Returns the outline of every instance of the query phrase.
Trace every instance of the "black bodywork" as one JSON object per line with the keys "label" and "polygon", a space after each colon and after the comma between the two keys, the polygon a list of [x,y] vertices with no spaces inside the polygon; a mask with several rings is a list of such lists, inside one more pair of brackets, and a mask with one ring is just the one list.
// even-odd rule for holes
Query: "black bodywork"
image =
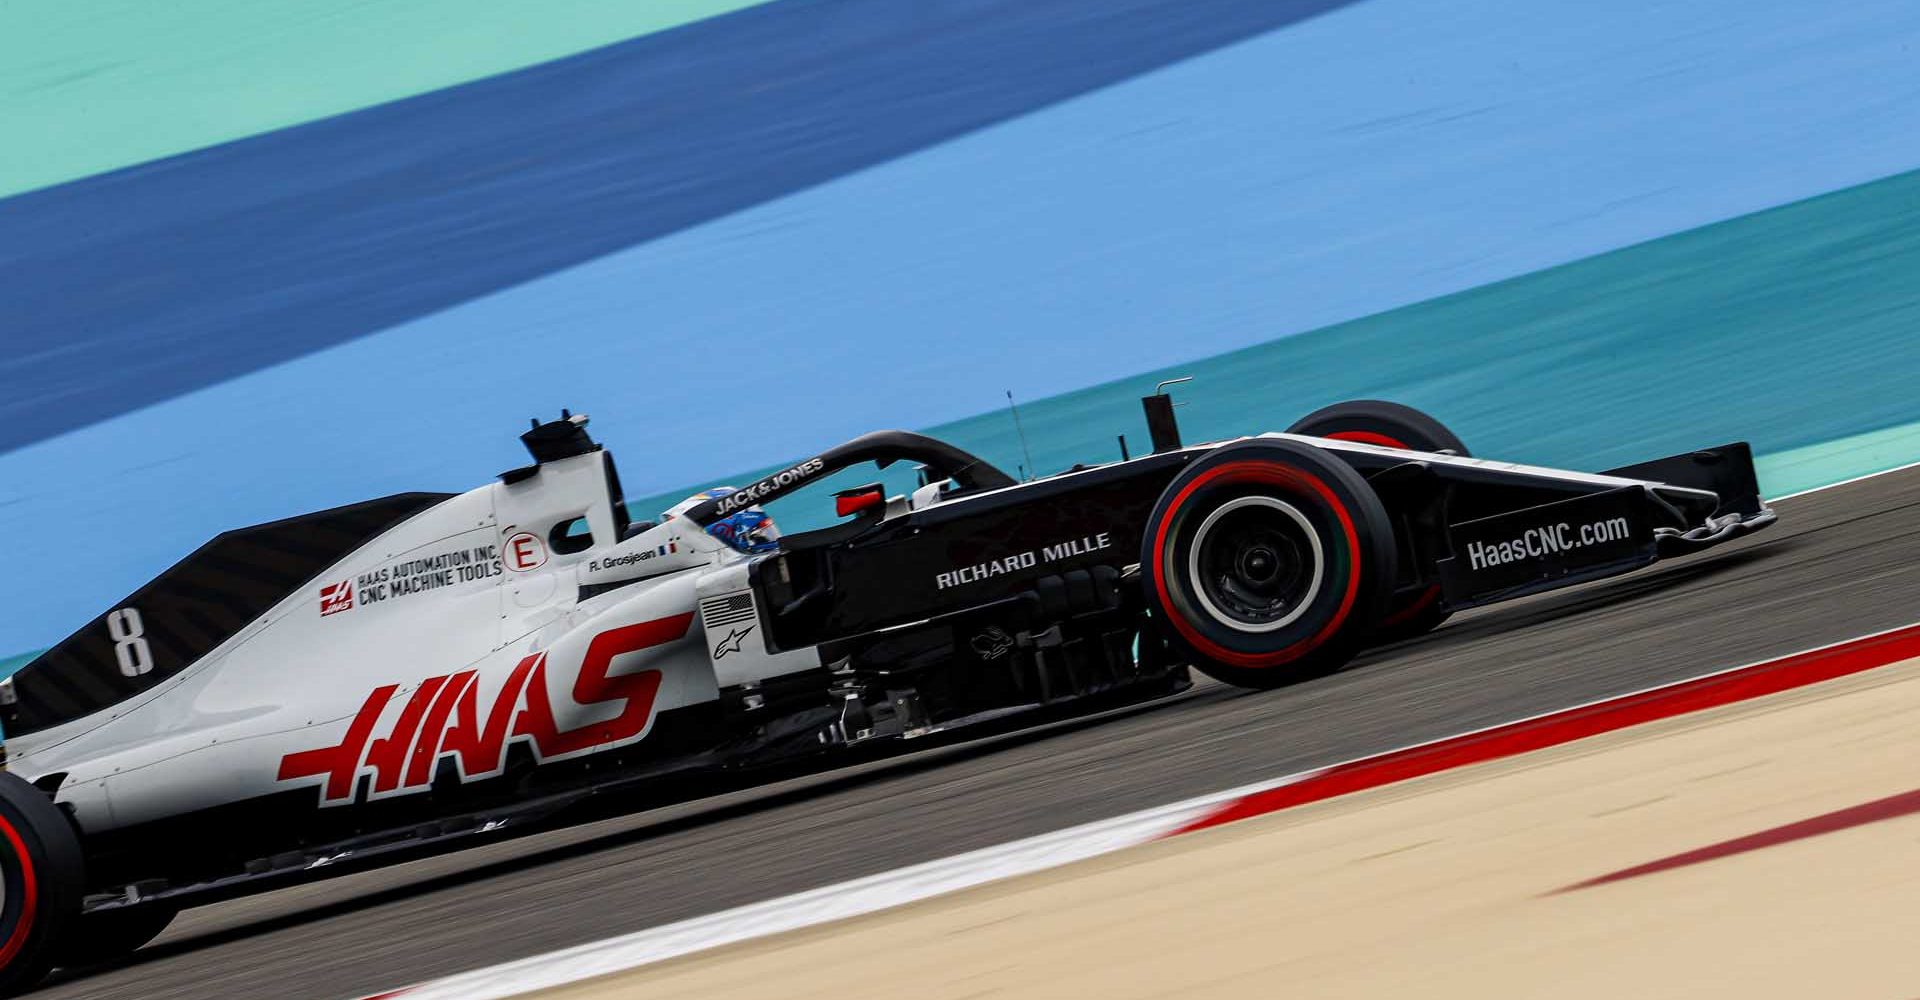
{"label": "black bodywork", "polygon": [[[912,723],[954,720],[999,707],[1050,702],[1137,677],[1170,655],[1149,623],[1137,581],[1148,517],[1162,494],[1188,464],[1218,445],[1183,447],[1163,395],[1144,399],[1157,451],[1138,458],[1019,484],[981,459],[924,436],[895,431],[872,434],[781,471],[741,491],[752,502],[767,502],[859,461],[922,463],[924,480],[951,480],[939,500],[916,509],[874,508],[834,527],[787,536],[777,554],[762,557],[750,569],[765,635],[779,650],[817,647],[847,700],[892,711],[900,692],[910,692]],[[1760,500],[1748,445],[1737,442],[1589,476],[1314,439],[1366,478],[1391,520],[1398,553],[1395,594],[1411,596],[1436,588],[1443,609],[1454,611],[1615,575],[1762,527],[1774,517]],[[1571,540],[1579,525],[1611,525],[1613,536],[1554,551],[1550,543]],[[1500,562],[1481,556],[1514,539],[1542,550]],[[705,524],[739,508],[711,501],[687,514]]]}
{"label": "black bodywork", "polygon": [[[1170,481],[1212,446],[1198,446],[1064,474],[971,497],[978,487],[958,487],[943,502],[893,516],[867,515],[852,523],[793,536],[752,568],[768,635],[779,648],[861,643],[865,634],[921,623],[924,628],[991,618],[995,608],[1045,623],[1059,610],[1082,606],[1094,580],[1122,580],[1138,562],[1148,514]],[[1446,607],[1457,610],[1624,572],[1764,524],[1772,518],[1760,500],[1747,444],[1736,443],[1610,471],[1601,476],[1651,480],[1672,490],[1554,478],[1491,463],[1451,463],[1329,442],[1330,449],[1366,477],[1392,518],[1400,551],[1398,590],[1413,591],[1439,584]],[[1488,569],[1469,565],[1472,545],[1523,533],[1531,526],[1612,521],[1623,518],[1632,528],[1624,538]],[[807,481],[842,467],[829,460]],[[995,570],[976,576],[965,571],[985,564]],[[764,493],[774,497],[806,483]]]}

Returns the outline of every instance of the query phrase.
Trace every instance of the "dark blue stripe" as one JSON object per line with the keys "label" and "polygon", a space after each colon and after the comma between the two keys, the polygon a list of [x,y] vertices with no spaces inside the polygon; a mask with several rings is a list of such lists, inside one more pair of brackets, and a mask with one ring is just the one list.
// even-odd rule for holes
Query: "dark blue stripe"
{"label": "dark blue stripe", "polygon": [[1347,3],[1352,0],[787,0],[470,84],[0,201],[0,452],[256,370],[764,201]]}

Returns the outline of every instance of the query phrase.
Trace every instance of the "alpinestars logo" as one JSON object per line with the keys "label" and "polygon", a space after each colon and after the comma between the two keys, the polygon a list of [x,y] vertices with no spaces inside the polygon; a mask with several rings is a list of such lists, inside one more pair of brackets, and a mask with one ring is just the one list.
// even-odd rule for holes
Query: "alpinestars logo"
{"label": "alpinestars logo", "polygon": [[350,610],[354,607],[354,596],[353,581],[349,579],[334,584],[323,586],[320,595],[319,614],[323,617]]}
{"label": "alpinestars logo", "polygon": [[728,634],[717,643],[713,649],[713,658],[717,660],[731,653],[743,652],[743,643],[753,630],[753,626],[749,625],[744,629],[729,629]]}
{"label": "alpinestars logo", "polygon": [[366,699],[338,744],[283,756],[277,773],[278,781],[321,778],[321,806],[344,805],[356,800],[356,778],[370,771],[369,799],[423,791],[430,786],[438,760],[451,757],[463,783],[493,776],[505,769],[507,745],[516,740],[529,743],[542,763],[609,749],[642,739],[650,728],[662,675],[658,669],[609,677],[610,665],[616,656],[682,639],[690,628],[692,612],[608,630],[591,639],[570,692],[578,705],[620,703],[621,710],[615,718],[560,731],[548,695],[549,655],[542,651],[519,660],[483,717],[480,712],[478,671],[470,670],[424,679],[404,703],[386,736],[374,740],[374,732],[400,685],[379,686]]}

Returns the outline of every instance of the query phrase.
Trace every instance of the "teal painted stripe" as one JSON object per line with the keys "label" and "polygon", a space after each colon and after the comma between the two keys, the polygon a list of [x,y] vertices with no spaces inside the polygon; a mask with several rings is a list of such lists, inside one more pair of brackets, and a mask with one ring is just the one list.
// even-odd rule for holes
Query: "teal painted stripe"
{"label": "teal painted stripe", "polygon": [[[1187,440],[1219,439],[1284,427],[1300,414],[1341,398],[1372,397],[1400,400],[1440,416],[1480,455],[1579,469],[1601,469],[1739,438],[1754,442],[1770,493],[1790,492],[1920,459],[1912,434],[1884,430],[1920,423],[1920,395],[1912,392],[1911,377],[1920,367],[1920,171],[1702,228],[1366,318],[1022,405],[1033,465],[1043,473],[1116,456],[1115,433],[1125,432],[1137,451],[1147,441],[1137,402],[1160,379],[1191,373],[1198,381],[1179,390]],[[1010,469],[1025,460],[1007,414],[991,412],[929,429]],[[782,521],[806,528],[827,518],[816,502],[807,509],[775,508]],[[647,510],[685,491],[638,505]]]}
{"label": "teal painted stripe", "polygon": [[1920,460],[1920,422],[1851,436],[1838,440],[1783,451],[1758,457],[1756,463],[1763,492],[1769,496],[1784,496],[1903,467]]}
{"label": "teal painted stripe", "polygon": [[766,2],[762,0],[560,0],[412,0],[378,3],[344,3],[339,0],[170,0],[91,0],[75,3],[28,2],[0,3],[0,197],[464,83]]}

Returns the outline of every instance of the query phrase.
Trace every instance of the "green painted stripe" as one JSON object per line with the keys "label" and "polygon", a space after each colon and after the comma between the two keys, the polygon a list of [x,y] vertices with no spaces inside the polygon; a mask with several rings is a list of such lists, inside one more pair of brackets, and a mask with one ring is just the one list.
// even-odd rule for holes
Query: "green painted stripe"
{"label": "green painted stripe", "polygon": [[390,0],[378,3],[343,3],[332,0],[85,0],[74,2],[17,1],[0,4],[0,197],[51,185],[490,76],[762,3],[767,0],[548,0]]}

